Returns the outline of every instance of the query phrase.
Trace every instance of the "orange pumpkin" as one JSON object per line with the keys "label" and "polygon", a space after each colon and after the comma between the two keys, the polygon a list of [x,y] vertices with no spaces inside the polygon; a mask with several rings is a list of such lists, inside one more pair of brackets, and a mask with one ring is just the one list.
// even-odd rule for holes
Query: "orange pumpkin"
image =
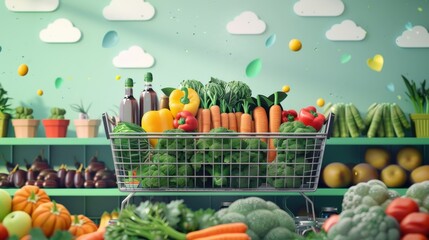
{"label": "orange pumpkin", "polygon": [[71,224],[70,212],[61,204],[56,203],[55,201],[45,203],[41,204],[33,211],[32,218],[33,227],[39,227],[47,237],[51,237],[56,230],[67,230],[70,228]]}
{"label": "orange pumpkin", "polygon": [[44,190],[36,186],[32,185],[26,185],[17,190],[14,195],[12,201],[12,207],[13,211],[21,210],[27,213],[31,216],[35,209],[40,205],[47,202],[50,202],[50,198]]}
{"label": "orange pumpkin", "polygon": [[71,218],[71,225],[68,231],[73,235],[77,237],[87,233],[95,232],[98,228],[96,224],[90,219],[84,215],[80,214],[81,215],[73,215],[69,218]]}

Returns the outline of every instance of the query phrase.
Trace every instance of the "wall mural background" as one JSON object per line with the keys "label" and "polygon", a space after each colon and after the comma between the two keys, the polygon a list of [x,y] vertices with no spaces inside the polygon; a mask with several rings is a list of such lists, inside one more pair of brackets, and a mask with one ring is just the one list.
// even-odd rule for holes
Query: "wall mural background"
{"label": "wall mural background", "polygon": [[[134,92],[137,97],[143,87],[143,81],[145,72],[152,72],[154,77],[153,87],[161,97],[163,87],[176,87],[184,79],[197,79],[206,84],[212,76],[227,81],[238,80],[246,82],[256,94],[268,95],[288,84],[291,89],[287,98],[282,104],[284,108],[297,108],[309,105],[315,105],[318,98],[323,98],[327,102],[353,102],[363,114],[372,102],[397,102],[407,114],[413,111],[411,103],[407,100],[401,74],[419,82],[428,78],[429,56],[429,0],[381,0],[377,1],[325,0],[300,0],[295,1],[273,0],[266,1],[250,0],[215,0],[211,1],[191,0],[160,1],[110,0],[87,1],[81,0],[6,0],[0,6],[0,82],[12,99],[12,107],[22,105],[34,108],[34,117],[38,119],[48,118],[50,107],[61,107],[67,110],[66,119],[77,119],[78,113],[72,111],[70,105],[82,102],[86,105],[91,104],[90,117],[99,118],[103,112],[118,112],[118,105],[123,96],[124,80],[129,77],[135,79]],[[302,44],[302,49],[293,52],[288,43],[293,39],[298,39]],[[43,128],[39,127],[39,136],[43,136]],[[28,72],[23,71],[24,63],[28,68]],[[74,131],[71,125],[68,131]]]}

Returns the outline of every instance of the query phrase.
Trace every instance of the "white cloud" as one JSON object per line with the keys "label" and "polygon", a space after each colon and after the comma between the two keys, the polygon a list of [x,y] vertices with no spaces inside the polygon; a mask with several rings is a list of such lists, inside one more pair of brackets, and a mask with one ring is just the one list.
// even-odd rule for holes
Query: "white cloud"
{"label": "white cloud", "polygon": [[155,8],[149,3],[142,0],[111,0],[110,4],[103,9],[103,14],[106,19],[111,20],[149,20],[154,16],[155,12]]}
{"label": "white cloud", "polygon": [[338,41],[359,41],[364,39],[366,35],[366,31],[362,28],[356,25],[356,23],[351,20],[345,20],[340,23],[341,24],[336,24],[331,27],[325,34],[326,36],[329,40]]}
{"label": "white cloud", "polygon": [[8,9],[8,10],[18,12],[48,12],[56,10],[59,4],[59,0],[5,0],[5,4]]}
{"label": "white cloud", "polygon": [[429,46],[429,34],[426,28],[422,26],[414,26],[412,29],[404,31],[401,36],[397,37],[396,42],[396,43],[399,47],[410,48],[428,48]]}
{"label": "white cloud", "polygon": [[113,65],[118,68],[148,68],[152,67],[154,63],[154,59],[152,55],[149,54],[144,52],[144,51],[141,47],[134,45],[135,46],[131,46],[128,50],[121,51],[113,60]]}
{"label": "white cloud", "polygon": [[294,4],[294,11],[297,15],[304,16],[338,16],[342,14],[344,10],[344,5],[342,1],[343,0],[300,0]]}
{"label": "white cloud", "polygon": [[235,17],[234,20],[229,22],[226,27],[228,32],[232,34],[260,34],[264,32],[266,28],[266,26],[265,22],[259,19],[257,15],[253,12],[249,11],[245,11],[240,14],[240,15]]}
{"label": "white cloud", "polygon": [[79,41],[81,37],[81,33],[79,29],[73,26],[72,22],[69,20],[64,18],[60,18],[49,24],[45,29],[41,30],[39,34],[39,38],[44,42],[53,43],[70,43]]}

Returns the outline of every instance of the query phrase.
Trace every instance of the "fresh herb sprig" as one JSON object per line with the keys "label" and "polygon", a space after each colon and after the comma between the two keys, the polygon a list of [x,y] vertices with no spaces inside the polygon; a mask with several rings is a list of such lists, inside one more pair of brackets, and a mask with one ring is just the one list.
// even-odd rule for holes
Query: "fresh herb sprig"
{"label": "fresh herb sprig", "polygon": [[410,100],[412,101],[414,109],[416,113],[425,113],[425,114],[429,113],[429,88],[426,88],[426,79],[421,82],[419,88],[415,81],[407,79],[403,74],[402,76],[403,80],[407,88],[407,92],[406,93]]}

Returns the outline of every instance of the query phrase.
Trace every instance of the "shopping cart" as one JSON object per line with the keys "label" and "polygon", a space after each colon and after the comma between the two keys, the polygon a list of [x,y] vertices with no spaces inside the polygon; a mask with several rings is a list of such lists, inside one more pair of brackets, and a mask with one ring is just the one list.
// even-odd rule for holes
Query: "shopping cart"
{"label": "shopping cart", "polygon": [[[316,133],[258,133],[216,132],[203,133],[191,132],[180,132],[176,130],[160,133],[132,132],[114,132],[115,121],[104,112],[103,119],[106,135],[110,142],[119,191],[131,193],[122,201],[122,208],[126,205],[131,197],[137,192],[147,191],[151,192],[168,191],[172,192],[185,191],[203,192],[210,191],[258,191],[271,192],[275,191],[298,192],[306,199],[314,215],[314,204],[304,193],[317,190],[326,141],[329,137],[334,115],[329,115],[323,129]],[[275,154],[275,161],[267,162],[267,155]]]}

